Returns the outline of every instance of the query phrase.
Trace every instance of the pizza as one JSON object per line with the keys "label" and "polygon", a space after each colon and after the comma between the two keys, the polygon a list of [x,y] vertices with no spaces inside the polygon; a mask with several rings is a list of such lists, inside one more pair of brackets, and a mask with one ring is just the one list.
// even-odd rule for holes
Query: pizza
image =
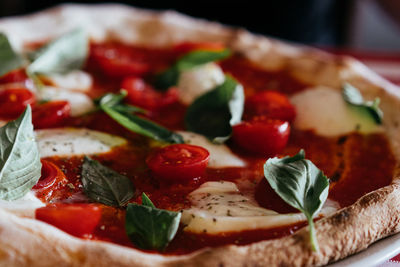
{"label": "pizza", "polygon": [[399,89],[351,58],[333,56],[311,48],[292,45],[237,29],[187,17],[173,12],[153,12],[117,5],[65,5],[33,15],[0,20],[0,141],[0,266],[199,266],[304,266],[325,265],[363,250],[373,243],[400,230],[398,163],[400,159],[398,111],[400,107]]}

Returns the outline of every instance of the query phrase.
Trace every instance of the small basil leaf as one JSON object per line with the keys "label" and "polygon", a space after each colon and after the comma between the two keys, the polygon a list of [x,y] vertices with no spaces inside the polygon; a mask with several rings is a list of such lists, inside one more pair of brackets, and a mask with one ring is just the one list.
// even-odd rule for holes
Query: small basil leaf
{"label": "small basil leaf", "polygon": [[214,142],[219,143],[223,143],[230,137],[232,130],[231,126],[239,122],[240,122],[243,111],[244,103],[244,98],[243,87],[232,78],[227,75],[223,84],[197,98],[189,107],[185,116],[185,120],[186,128],[191,131],[202,134]]}
{"label": "small basil leaf", "polygon": [[347,83],[346,82],[343,86],[342,91],[342,95],[344,100],[353,107],[357,108],[358,111],[368,115],[369,116],[373,119],[376,124],[382,124],[383,114],[382,110],[379,107],[380,99],[376,97],[374,101],[364,101],[364,100],[361,94],[358,89]]}
{"label": "small basil leaf", "polygon": [[25,62],[25,61],[22,57],[15,53],[10,44],[8,39],[6,35],[2,33],[0,33],[0,77],[6,74],[11,71],[19,68],[23,66]]}
{"label": "small basil leaf", "polygon": [[37,183],[41,175],[41,166],[39,152],[35,140],[31,118],[31,109],[29,105],[25,111],[17,120],[9,122],[4,126],[0,128],[0,199],[9,200],[15,200],[20,198],[30,191],[33,186]]}
{"label": "small basil leaf", "polygon": [[178,229],[181,216],[182,213],[159,209],[149,205],[146,201],[146,205],[128,204],[125,223],[126,233],[134,244],[143,249],[154,249],[162,251],[174,237]]}
{"label": "small basil leaf", "polygon": [[151,207],[155,208],[155,206],[149,198],[145,193],[142,193],[142,205]]}
{"label": "small basil leaf", "polygon": [[268,159],[264,166],[264,174],[266,179],[277,194],[288,204],[304,213],[309,223],[311,244],[314,251],[318,251],[318,245],[313,222],[313,218],[322,207],[328,196],[329,185],[329,181],[322,171],[317,168],[310,160],[305,159],[305,155],[302,149],[298,154],[293,157],[275,158]]}
{"label": "small basil leaf", "polygon": [[[183,139],[182,136],[167,129],[151,121],[137,116],[127,111],[125,104],[118,103],[118,99],[122,100],[121,96],[116,94],[107,94],[99,100],[100,108],[113,119],[121,125],[131,131],[154,139],[160,141],[171,143],[183,143]],[[129,111],[132,111],[129,107]]]}
{"label": "small basil leaf", "polygon": [[92,200],[111,206],[118,206],[120,207],[126,205],[130,199],[134,196],[135,189],[130,179],[101,164],[97,161],[85,156],[82,167],[81,178],[85,194]]}
{"label": "small basil leaf", "polygon": [[190,52],[182,57],[171,67],[157,76],[155,83],[156,88],[163,90],[165,90],[172,86],[176,85],[178,82],[181,71],[182,72],[207,63],[212,62],[226,58],[232,53],[227,49],[220,51],[207,51],[201,50]]}
{"label": "small basil leaf", "polygon": [[88,53],[88,38],[84,31],[79,29],[62,36],[37,51],[33,55],[33,61],[28,68],[28,72],[45,74],[52,73],[66,73],[72,70],[81,68],[85,61]]}

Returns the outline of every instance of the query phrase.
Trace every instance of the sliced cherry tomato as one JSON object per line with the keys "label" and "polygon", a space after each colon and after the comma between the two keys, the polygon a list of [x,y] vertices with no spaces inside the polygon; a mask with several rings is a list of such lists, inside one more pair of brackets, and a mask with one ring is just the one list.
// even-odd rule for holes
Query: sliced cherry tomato
{"label": "sliced cherry tomato", "polygon": [[147,158],[147,164],[151,170],[157,177],[169,180],[178,181],[185,181],[200,177],[204,172],[210,158],[209,152],[204,148],[197,146],[185,144],[176,144],[167,146],[156,151]]}
{"label": "sliced cherry tomato", "polygon": [[139,58],[136,57],[128,51],[122,49],[118,49],[118,47],[103,45],[97,45],[92,47],[91,55],[91,59],[103,73],[111,77],[120,78],[130,75],[142,75],[150,71],[150,65]]}
{"label": "sliced cherry tomato", "polygon": [[296,116],[296,112],[294,106],[290,102],[288,98],[283,94],[279,92],[275,91],[262,91],[250,97],[246,100],[245,107],[245,117],[250,118],[257,116],[264,115],[272,119],[277,119],[292,122]]}
{"label": "sliced cherry tomato", "polygon": [[97,206],[93,204],[67,204],[60,203],[56,204],[52,204],[41,208],[36,209],[36,219],[43,221],[52,225],[74,236],[83,237],[92,233],[99,222],[101,218],[101,209]]}
{"label": "sliced cherry tomato", "polygon": [[268,182],[265,178],[262,178],[258,185],[257,185],[255,193],[255,198],[259,205],[263,207],[268,209],[273,210],[279,213],[291,213],[298,212],[298,210],[294,208],[285,202],[272,188]]}
{"label": "sliced cherry tomato", "polygon": [[53,102],[48,102],[44,104],[38,105],[33,108],[32,120],[35,128],[37,129],[57,127],[62,126],[63,122],[70,116],[70,112],[71,108],[68,101],[51,101]]}
{"label": "sliced cherry tomato", "polygon": [[233,126],[233,141],[240,147],[248,151],[262,155],[268,156],[272,156],[281,152],[287,143],[290,132],[290,128],[289,123],[284,121],[271,119],[263,116],[253,118],[251,121],[241,123]]}
{"label": "sliced cherry tomato", "polygon": [[7,89],[0,92],[0,118],[7,119],[14,119],[18,117],[25,109],[27,105],[35,103],[35,97],[33,93],[26,89],[14,88],[12,89]]}
{"label": "sliced cherry tomato", "polygon": [[25,82],[28,78],[28,77],[24,69],[16,69],[18,70],[14,70],[0,77],[0,84],[13,83],[21,83]]}
{"label": "sliced cherry tomato", "polygon": [[134,105],[150,110],[157,110],[177,102],[178,98],[178,93],[176,89],[172,88],[165,92],[165,93],[157,91],[150,85],[146,83],[143,79],[135,77],[126,77],[122,83],[121,88],[125,89],[128,93],[127,98],[127,102]]}
{"label": "sliced cherry tomato", "polygon": [[184,42],[176,44],[173,48],[173,50],[179,53],[186,53],[195,50],[202,50],[215,51],[219,51],[225,49],[225,45],[219,42]]}
{"label": "sliced cherry tomato", "polygon": [[42,159],[41,162],[42,163],[41,176],[39,180],[35,186],[34,185],[33,189],[46,189],[52,186],[56,181],[57,180],[61,180],[65,178],[65,174],[53,163]]}

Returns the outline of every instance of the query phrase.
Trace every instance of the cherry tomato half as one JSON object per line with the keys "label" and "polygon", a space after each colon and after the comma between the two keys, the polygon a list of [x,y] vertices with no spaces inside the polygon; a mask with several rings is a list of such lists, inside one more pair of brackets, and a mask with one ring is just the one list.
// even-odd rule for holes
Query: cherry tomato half
{"label": "cherry tomato half", "polygon": [[64,174],[56,165],[51,162],[42,159],[41,162],[42,163],[41,176],[39,180],[35,186],[34,185],[33,189],[46,189],[50,187],[58,180],[66,179]]}
{"label": "cherry tomato half", "polygon": [[9,72],[1,77],[0,78],[0,84],[15,83],[21,83],[25,82],[28,78],[28,77],[24,69],[18,69],[10,72]]}
{"label": "cherry tomato half", "polygon": [[36,219],[43,221],[52,225],[72,235],[79,237],[83,237],[92,233],[99,222],[101,218],[101,209],[97,206],[93,204],[67,204],[59,203],[57,204],[53,204],[40,208],[36,209]]}
{"label": "cherry tomato half", "polygon": [[14,119],[18,117],[25,109],[27,105],[35,103],[35,98],[34,94],[30,91],[26,89],[18,88],[8,89],[0,91],[0,118],[7,119]]}
{"label": "cherry tomato half", "polygon": [[47,103],[35,106],[33,109],[32,119],[35,129],[39,129],[57,127],[62,126],[63,122],[70,116],[70,112],[71,108],[68,101],[52,101]]}
{"label": "cherry tomato half", "polygon": [[91,55],[91,59],[103,73],[110,77],[121,78],[130,75],[142,75],[149,72],[150,68],[149,64],[135,57],[127,51],[122,49],[118,49],[118,47],[103,45],[97,45],[92,47]]}
{"label": "cherry tomato half", "polygon": [[290,134],[290,127],[288,122],[266,118],[263,116],[253,118],[251,121],[243,122],[234,126],[233,127],[233,140],[237,145],[245,150],[265,156],[273,156],[281,152],[286,145]]}
{"label": "cherry tomato half", "polygon": [[143,79],[135,77],[126,77],[123,81],[120,87],[128,91],[127,102],[134,105],[150,110],[157,110],[177,102],[178,98],[178,93],[176,89],[172,88],[165,92],[161,92],[157,91],[150,85],[146,83]]}
{"label": "cherry tomato half", "polygon": [[185,53],[196,50],[198,50],[219,51],[225,49],[225,45],[223,43],[217,42],[184,42],[176,44],[173,48],[173,50],[180,53]]}
{"label": "cherry tomato half", "polygon": [[156,151],[146,159],[147,164],[156,177],[174,181],[184,181],[199,177],[203,174],[208,163],[210,155],[208,151],[202,147],[185,144],[174,144],[162,148]]}
{"label": "cherry tomato half", "polygon": [[282,120],[292,122],[296,116],[296,112],[294,106],[290,102],[288,98],[283,94],[279,92],[275,91],[262,91],[246,99],[245,108],[245,117],[250,118],[263,115],[269,118]]}

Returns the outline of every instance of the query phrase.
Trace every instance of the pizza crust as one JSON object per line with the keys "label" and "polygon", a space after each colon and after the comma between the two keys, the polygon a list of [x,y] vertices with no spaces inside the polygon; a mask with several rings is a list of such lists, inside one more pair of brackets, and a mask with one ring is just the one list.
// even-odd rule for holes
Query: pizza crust
{"label": "pizza crust", "polygon": [[[259,242],[244,246],[229,245],[216,248],[206,248],[187,255],[179,256],[166,256],[151,254],[105,242],[77,239],[47,224],[29,218],[19,217],[0,208],[0,266],[174,266],[196,266],[200,265],[225,266],[310,266],[327,264],[367,248],[372,243],[382,238],[400,231],[400,187],[397,166],[393,184],[370,193],[363,197],[354,204],[316,222],[317,237],[320,245],[320,253],[313,253],[310,249],[308,239],[308,227],[304,228],[292,235],[278,239]],[[226,43],[235,51],[239,52],[263,68],[270,70],[286,68],[297,78],[311,85],[324,85],[340,90],[341,84],[346,81],[359,88],[368,99],[379,95],[382,101],[381,107],[385,114],[383,125],[388,136],[397,162],[400,162],[400,135],[398,117],[400,106],[400,89],[372,72],[359,62],[349,58],[337,57],[306,47],[285,44],[279,41],[251,34],[243,30],[226,27],[215,23],[193,19],[170,11],[158,13],[119,5],[63,5],[34,15],[0,20],[0,30],[8,35],[14,47],[23,50],[26,42],[45,41],[67,32],[79,26],[84,27],[94,41],[117,40],[128,43],[156,46],[167,46],[180,41],[217,41]]]}

